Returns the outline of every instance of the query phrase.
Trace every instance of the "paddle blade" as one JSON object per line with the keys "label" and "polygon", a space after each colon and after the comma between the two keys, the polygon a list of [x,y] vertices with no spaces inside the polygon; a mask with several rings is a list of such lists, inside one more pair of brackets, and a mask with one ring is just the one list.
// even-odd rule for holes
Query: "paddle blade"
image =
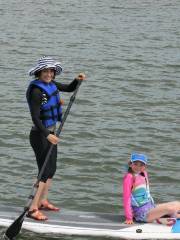
{"label": "paddle blade", "polygon": [[26,213],[26,209],[13,223],[9,226],[4,235],[5,237],[5,239],[13,240],[19,233],[21,229],[24,219]]}

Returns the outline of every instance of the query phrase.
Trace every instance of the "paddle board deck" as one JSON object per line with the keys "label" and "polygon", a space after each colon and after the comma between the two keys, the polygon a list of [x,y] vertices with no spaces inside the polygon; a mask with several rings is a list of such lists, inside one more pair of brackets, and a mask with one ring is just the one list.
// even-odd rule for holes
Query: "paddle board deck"
{"label": "paddle board deck", "polygon": [[[25,218],[22,228],[36,233],[40,233],[60,235],[71,235],[86,236],[103,237],[107,237],[123,239],[180,239],[180,233],[171,233],[172,227],[167,226],[158,224],[139,224],[129,225],[123,224],[124,220],[123,216],[116,214],[101,213],[89,212],[83,212],[73,211],[62,209],[58,212],[43,211],[48,216],[48,220],[43,222],[34,220],[29,218]],[[8,227],[22,212],[22,208],[14,207],[0,206],[0,226],[4,227]]]}

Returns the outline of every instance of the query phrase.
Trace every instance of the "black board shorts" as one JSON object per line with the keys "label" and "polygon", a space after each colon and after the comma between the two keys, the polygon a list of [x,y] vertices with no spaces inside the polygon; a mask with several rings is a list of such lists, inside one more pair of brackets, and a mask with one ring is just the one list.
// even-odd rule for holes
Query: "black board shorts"
{"label": "black board shorts", "polygon": [[[48,151],[51,145],[51,144],[47,139],[41,132],[37,130],[31,129],[29,139],[30,137],[30,143],[33,149],[35,154],[38,167],[38,175],[44,163]],[[57,153],[57,145],[54,145],[53,149],[48,162],[45,169],[40,181],[45,182],[49,179],[53,178],[54,175],[56,171]]]}

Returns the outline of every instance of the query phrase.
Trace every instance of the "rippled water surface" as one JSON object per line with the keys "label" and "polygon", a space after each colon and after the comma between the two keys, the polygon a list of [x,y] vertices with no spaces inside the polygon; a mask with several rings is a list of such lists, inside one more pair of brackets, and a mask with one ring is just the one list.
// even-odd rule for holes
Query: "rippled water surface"
{"label": "rippled water surface", "polygon": [[[37,1],[29,0],[25,1],[15,0],[4,1],[0,0],[0,72],[1,76],[0,107],[0,157],[1,161],[0,174],[0,204],[24,206],[26,200],[37,172],[34,155],[29,143],[29,131],[31,127],[31,121],[25,97],[25,92],[29,82],[27,72],[34,64],[38,58],[44,55],[50,55],[61,61],[65,71],[57,80],[68,84],[81,70],[87,74],[87,80],[82,86],[65,125],[59,146],[58,167],[51,192],[50,199],[63,208],[78,210],[117,213],[122,211],[122,191],[121,187],[125,164],[132,151],[142,151],[148,154],[150,158],[149,171],[151,183],[151,190],[156,202],[162,202],[180,199],[179,171],[180,167],[179,155],[180,143],[179,117],[180,83],[180,2],[176,0],[169,1],[165,0],[129,0],[125,1],[119,0],[88,0],[81,1],[75,0],[45,0]],[[28,233],[20,235],[18,239],[49,239],[51,238]],[[63,97],[67,106],[71,94],[63,93]],[[76,237],[62,237],[62,239],[72,240],[87,239]]]}

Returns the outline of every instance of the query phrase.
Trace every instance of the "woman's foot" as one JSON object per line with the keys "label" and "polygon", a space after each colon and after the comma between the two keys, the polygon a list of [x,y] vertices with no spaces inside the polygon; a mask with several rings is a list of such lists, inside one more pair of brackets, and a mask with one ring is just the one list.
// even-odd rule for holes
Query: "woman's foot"
{"label": "woman's foot", "polygon": [[44,201],[43,202],[42,200],[41,205],[39,209],[53,211],[59,211],[60,209],[56,207],[51,203],[47,200]]}
{"label": "woman's foot", "polygon": [[37,209],[32,209],[34,210],[30,210],[27,214],[26,216],[29,218],[31,218],[38,221],[44,221],[49,219],[41,212]]}
{"label": "woman's foot", "polygon": [[157,223],[162,224],[169,226],[171,226],[175,224],[176,222],[176,218],[160,218],[156,220]]}

